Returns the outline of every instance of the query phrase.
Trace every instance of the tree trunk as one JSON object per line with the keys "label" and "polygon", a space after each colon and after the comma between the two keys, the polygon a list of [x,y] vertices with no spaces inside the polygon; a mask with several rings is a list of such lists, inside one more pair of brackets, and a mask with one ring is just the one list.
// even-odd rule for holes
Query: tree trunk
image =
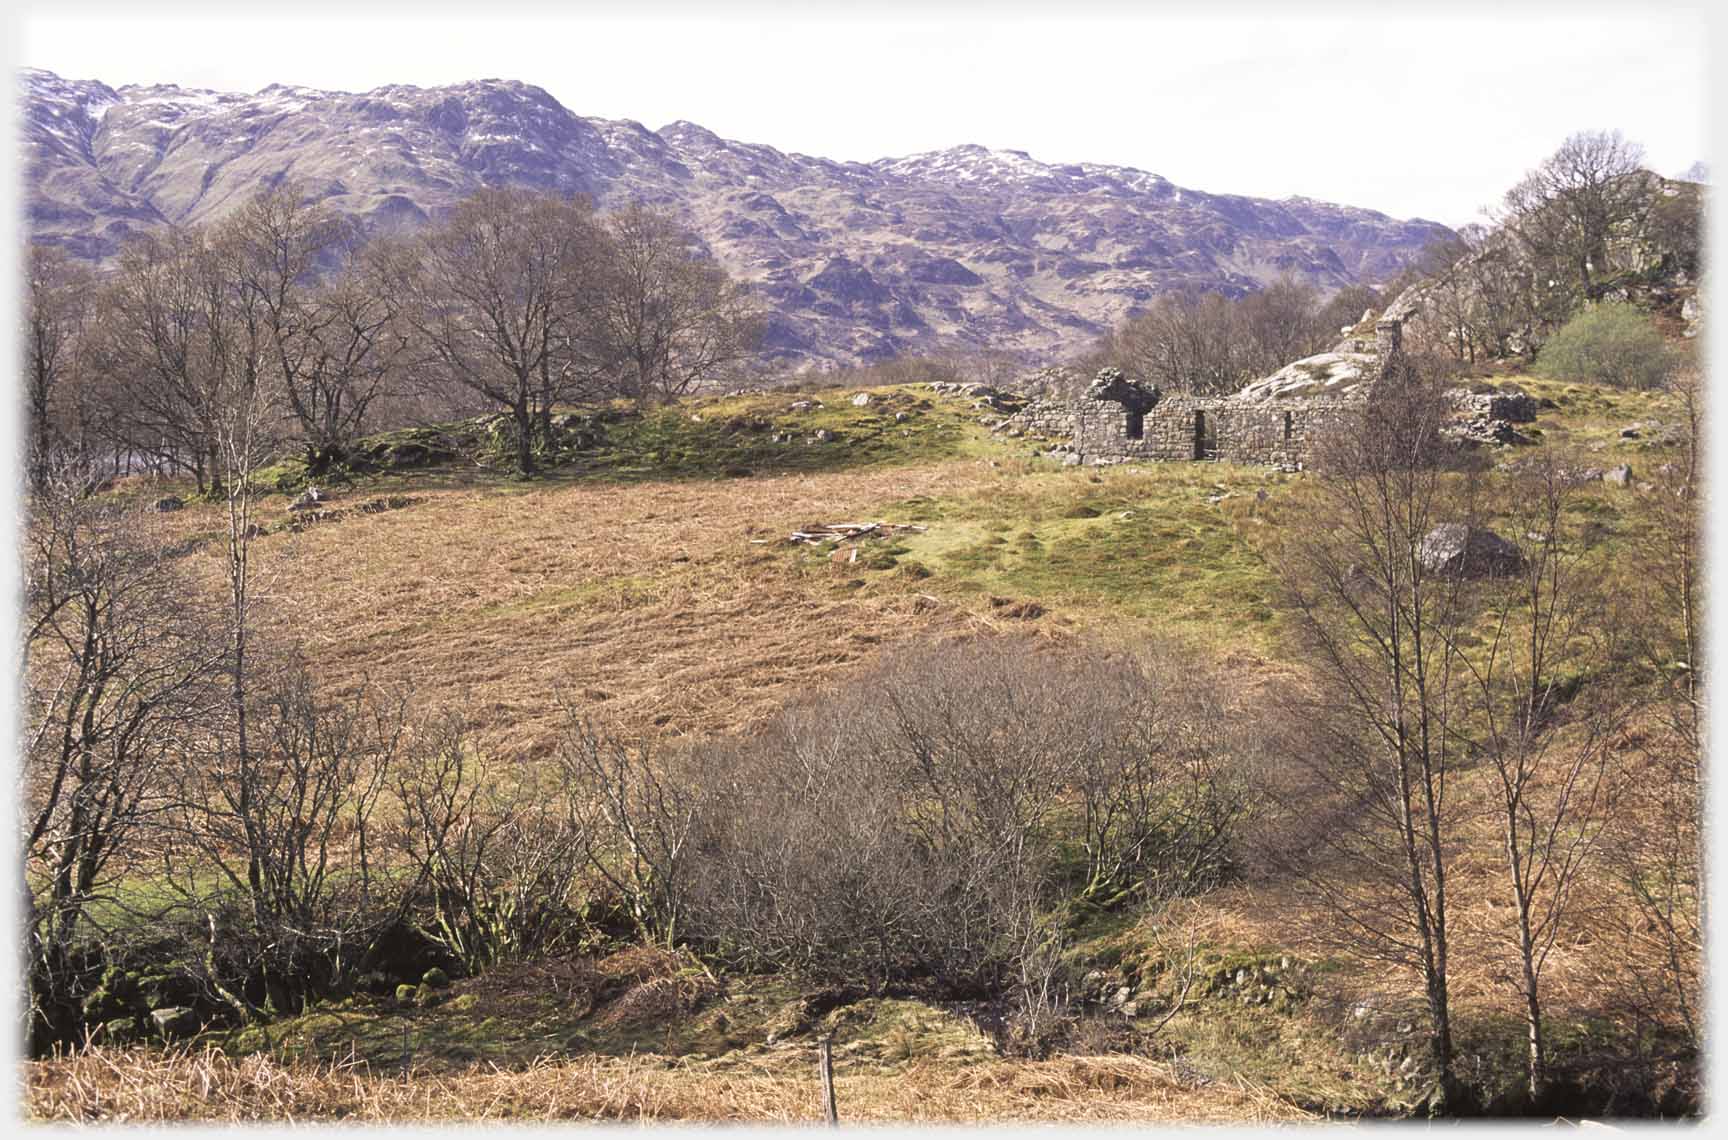
{"label": "tree trunk", "polygon": [[1432,1024],[1430,1043],[1433,1061],[1440,1078],[1442,1088],[1449,1090],[1453,1077],[1453,1049],[1446,978],[1437,970],[1430,967],[1426,981],[1426,989]]}
{"label": "tree trunk", "polygon": [[530,477],[537,473],[533,450],[533,421],[532,410],[526,396],[515,405],[514,412],[517,440],[517,459],[518,473],[524,477]]}
{"label": "tree trunk", "polygon": [[341,448],[337,445],[329,443],[318,444],[308,443],[306,447],[306,473],[309,478],[320,478],[326,475],[343,456]]}
{"label": "tree trunk", "polygon": [[549,453],[553,448],[555,442],[552,418],[552,408],[551,395],[548,391],[543,398],[538,413],[540,436],[543,445]]}
{"label": "tree trunk", "polygon": [[1543,1025],[1536,977],[1533,971],[1526,940],[1524,971],[1524,982],[1528,1039],[1528,1089],[1533,1102],[1539,1099],[1542,1094],[1546,1080],[1546,1064]]}
{"label": "tree trunk", "polygon": [[1531,889],[1522,870],[1516,818],[1516,799],[1506,803],[1506,842],[1510,873],[1516,900],[1522,989],[1527,1027],[1527,1088],[1533,1102],[1540,1097],[1545,1079],[1545,1052],[1533,933]]}
{"label": "tree trunk", "polygon": [[231,693],[235,714],[237,758],[241,774],[239,811],[247,834],[248,850],[247,882],[253,905],[254,918],[261,927],[263,923],[263,876],[259,854],[263,838],[256,833],[252,810],[253,773],[251,767],[246,661],[248,612],[246,591],[247,574],[245,545],[250,542],[243,520],[238,529],[231,531],[232,591],[234,629],[232,638],[233,674]]}

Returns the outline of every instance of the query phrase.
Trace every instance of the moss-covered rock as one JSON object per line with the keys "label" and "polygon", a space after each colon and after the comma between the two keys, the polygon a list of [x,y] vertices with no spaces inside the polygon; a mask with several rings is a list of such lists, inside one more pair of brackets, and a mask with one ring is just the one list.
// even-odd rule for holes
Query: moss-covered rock
{"label": "moss-covered rock", "polygon": [[137,976],[138,990],[145,1003],[152,1007],[193,1004],[201,995],[201,985],[188,969],[168,963],[152,970],[142,971]]}
{"label": "moss-covered rock", "polygon": [[85,996],[81,1007],[85,1023],[102,1023],[125,1016],[140,1014],[147,1011],[149,1006],[144,997],[137,973],[125,970],[114,964],[104,969],[96,987]]}
{"label": "moss-covered rock", "polygon": [[202,1026],[195,1009],[175,1006],[151,1011],[150,1017],[156,1034],[165,1040],[175,1040],[187,1038],[197,1033]]}

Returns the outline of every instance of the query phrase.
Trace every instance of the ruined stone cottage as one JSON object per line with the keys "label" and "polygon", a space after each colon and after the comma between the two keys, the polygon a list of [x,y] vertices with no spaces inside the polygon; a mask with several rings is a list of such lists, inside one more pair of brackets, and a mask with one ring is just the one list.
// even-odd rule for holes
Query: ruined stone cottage
{"label": "ruined stone cottage", "polygon": [[[1104,369],[1079,398],[1068,400],[1036,399],[1009,421],[1015,429],[1034,435],[1066,437],[1070,463],[1099,464],[1154,461],[1213,460],[1299,469],[1307,466],[1326,434],[1361,413],[1378,385],[1394,381],[1403,365],[1402,315],[1386,315],[1374,323],[1372,339],[1351,332],[1330,351],[1295,362],[1231,395],[1205,396],[1165,392],[1129,380],[1116,369]],[[1491,411],[1501,418],[1533,419],[1533,406],[1512,408],[1499,398]],[[1479,417],[1485,413],[1470,403],[1483,399],[1461,391],[1455,398],[1460,414]]]}

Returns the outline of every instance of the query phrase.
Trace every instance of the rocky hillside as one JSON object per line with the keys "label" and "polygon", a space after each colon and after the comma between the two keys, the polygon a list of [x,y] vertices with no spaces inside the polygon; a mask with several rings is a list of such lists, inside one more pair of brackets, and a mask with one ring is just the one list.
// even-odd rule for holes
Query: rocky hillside
{"label": "rocky hillside", "polygon": [[496,79],[438,88],[390,86],[359,94],[274,85],[249,95],[160,86],[119,87],[25,70],[23,124],[30,232],[95,261],[111,256],[129,235],[158,226],[214,220],[258,188],[288,177],[380,230],[421,224],[481,185],[504,184],[591,195],[602,207],[637,199],[676,210],[732,273],[755,284],[774,310],[766,348],[781,363],[819,365],[880,360],[910,351],[989,346],[1035,359],[1076,348],[1160,291],[1195,287],[1241,294],[1285,272],[1326,288],[1388,279],[1446,228],[1301,198],[1272,201],[1189,190],[1141,170],[1092,164],[1049,165],[1021,153],[969,146],[865,164],[837,162],[724,139],[682,120],[661,128],[574,115],[539,87]]}

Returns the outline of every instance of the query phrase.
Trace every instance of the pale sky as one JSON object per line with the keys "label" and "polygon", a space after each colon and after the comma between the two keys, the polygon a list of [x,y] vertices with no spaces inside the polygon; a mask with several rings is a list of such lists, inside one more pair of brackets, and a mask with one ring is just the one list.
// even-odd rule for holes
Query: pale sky
{"label": "pale sky", "polygon": [[576,114],[635,119],[652,128],[688,118],[726,137],[824,157],[865,161],[968,143],[1026,151],[1043,162],[1102,162],[1148,169],[1193,189],[1276,198],[1294,194],[1462,225],[1576,129],[1617,128],[1645,146],[1652,168],[1673,175],[1707,155],[1709,33],[1702,7],[1679,4],[1226,5],[1018,5],[1013,2],[841,5],[741,3],[410,6],[363,0],[337,5],[118,5],[68,1],[24,6],[14,61],[71,77],[253,91],[274,81],[355,92],[392,82],[428,86],[490,76],[539,84]]}

